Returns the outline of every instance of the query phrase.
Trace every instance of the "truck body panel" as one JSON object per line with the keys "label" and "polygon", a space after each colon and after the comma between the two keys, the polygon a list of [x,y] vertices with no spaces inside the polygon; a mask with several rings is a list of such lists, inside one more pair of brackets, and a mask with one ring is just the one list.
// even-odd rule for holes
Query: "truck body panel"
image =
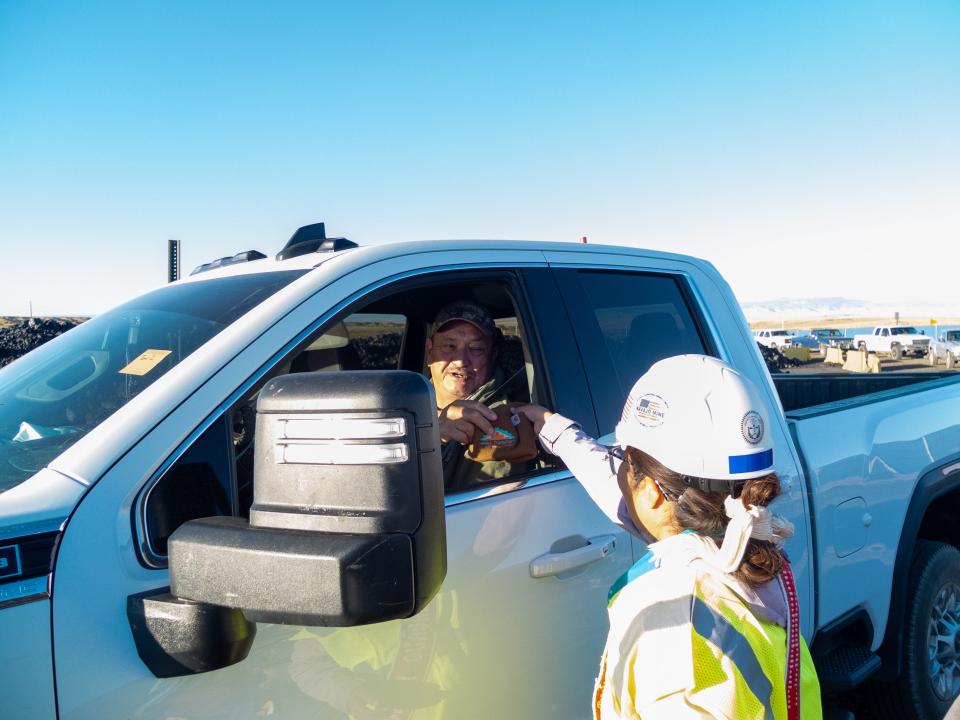
{"label": "truck body panel", "polygon": [[[662,313],[657,299],[628,297],[605,319],[592,315],[580,276],[665,278],[692,317],[702,346],[752,379],[770,406],[775,468],[784,489],[773,508],[795,523],[795,536],[786,544],[800,594],[802,630],[808,639],[855,608],[863,608],[873,625],[872,648],[883,643],[900,536],[918,478],[960,449],[960,384],[944,379],[858,396],[866,388],[796,391],[781,398],[731,289],[711,264],[684,256],[624,248],[502,241],[434,242],[374,246],[283,261],[262,260],[191,276],[180,283],[292,269],[308,271],[231,323],[50,462],[48,467],[0,496],[0,538],[44,531],[62,533],[49,580],[51,590],[18,607],[0,607],[0,628],[12,628],[29,614],[31,648],[45,646],[17,671],[37,676],[36,717],[52,717],[55,696],[61,718],[276,717],[579,717],[584,714],[606,629],[605,600],[608,587],[645,548],[609,521],[565,468],[543,465],[532,474],[469,490],[450,491],[446,498],[448,575],[439,593],[422,613],[406,620],[352,628],[309,628],[262,623],[247,659],[214,672],[159,679],[140,661],[126,615],[127,596],[165,589],[170,579],[149,513],[151,494],[227,414],[252,401],[266,379],[288,373],[305,348],[351,312],[396,313],[436,286],[449,295],[476,281],[492,299],[510,303],[527,374],[527,391],[570,412],[610,443],[629,379],[614,376],[609,349],[589,340],[604,321],[610,343],[626,343],[631,304],[647,304],[635,312]],[[613,550],[575,573],[532,578],[531,562],[546,554],[608,543]],[[422,360],[425,323],[437,307],[413,313],[398,347],[398,368]],[[803,409],[806,400],[826,395],[830,404]],[[29,369],[29,356],[10,367]]]}

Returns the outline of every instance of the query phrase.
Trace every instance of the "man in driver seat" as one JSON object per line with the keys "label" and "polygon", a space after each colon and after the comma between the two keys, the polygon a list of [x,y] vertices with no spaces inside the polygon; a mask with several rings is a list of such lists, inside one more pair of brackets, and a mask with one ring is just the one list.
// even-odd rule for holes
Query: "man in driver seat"
{"label": "man in driver seat", "polygon": [[494,426],[498,416],[497,409],[508,406],[507,386],[515,379],[506,375],[498,362],[498,349],[502,336],[488,310],[479,304],[468,301],[456,301],[441,308],[432,324],[426,346],[427,365],[436,396],[441,440],[445,487],[449,490],[469,487],[488,482],[525,469],[526,461],[519,464],[516,460],[498,459],[479,461],[472,458],[467,447],[478,437],[497,437],[499,431]]}

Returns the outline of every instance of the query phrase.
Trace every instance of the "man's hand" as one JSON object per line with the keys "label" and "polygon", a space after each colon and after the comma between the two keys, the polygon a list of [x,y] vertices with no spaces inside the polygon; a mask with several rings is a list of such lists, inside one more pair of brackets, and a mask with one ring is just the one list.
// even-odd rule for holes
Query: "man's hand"
{"label": "man's hand", "polygon": [[511,412],[525,417],[533,424],[535,436],[539,436],[544,424],[554,413],[542,406],[530,404],[526,405],[511,406]]}
{"label": "man's hand", "polygon": [[491,421],[497,419],[497,414],[481,402],[468,400],[456,400],[440,412],[438,416],[441,442],[453,441],[465,445],[471,443],[476,427],[486,433],[493,433],[493,427]]}

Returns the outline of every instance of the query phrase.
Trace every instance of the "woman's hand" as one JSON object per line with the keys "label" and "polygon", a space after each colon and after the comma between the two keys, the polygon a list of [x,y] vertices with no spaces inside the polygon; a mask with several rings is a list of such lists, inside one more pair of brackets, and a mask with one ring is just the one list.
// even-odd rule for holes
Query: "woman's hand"
{"label": "woman's hand", "polygon": [[526,405],[511,406],[511,412],[526,417],[534,426],[535,435],[539,436],[541,430],[547,419],[548,419],[555,413],[542,406],[530,404]]}

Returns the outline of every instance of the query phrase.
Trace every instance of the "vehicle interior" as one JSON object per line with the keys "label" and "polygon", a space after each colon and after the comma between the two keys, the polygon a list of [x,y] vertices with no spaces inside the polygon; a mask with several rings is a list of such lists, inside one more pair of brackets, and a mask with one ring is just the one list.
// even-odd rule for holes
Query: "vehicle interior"
{"label": "vehicle interior", "polygon": [[[502,382],[500,389],[512,402],[550,404],[537,372],[514,293],[507,279],[464,279],[463,283],[451,284],[447,274],[443,283],[424,283],[389,293],[352,308],[294,351],[286,361],[279,363],[233,411],[232,417],[239,505],[239,513],[246,516],[252,503],[253,481],[253,431],[257,394],[269,377],[298,372],[332,372],[344,370],[407,370],[427,375],[426,342],[434,316],[439,309],[453,301],[470,300],[487,308],[501,333],[497,348],[496,367]],[[510,481],[555,466],[557,460],[541,452],[540,457],[515,475],[510,475]],[[502,483],[506,478],[468,488],[447,486],[447,493]]]}

